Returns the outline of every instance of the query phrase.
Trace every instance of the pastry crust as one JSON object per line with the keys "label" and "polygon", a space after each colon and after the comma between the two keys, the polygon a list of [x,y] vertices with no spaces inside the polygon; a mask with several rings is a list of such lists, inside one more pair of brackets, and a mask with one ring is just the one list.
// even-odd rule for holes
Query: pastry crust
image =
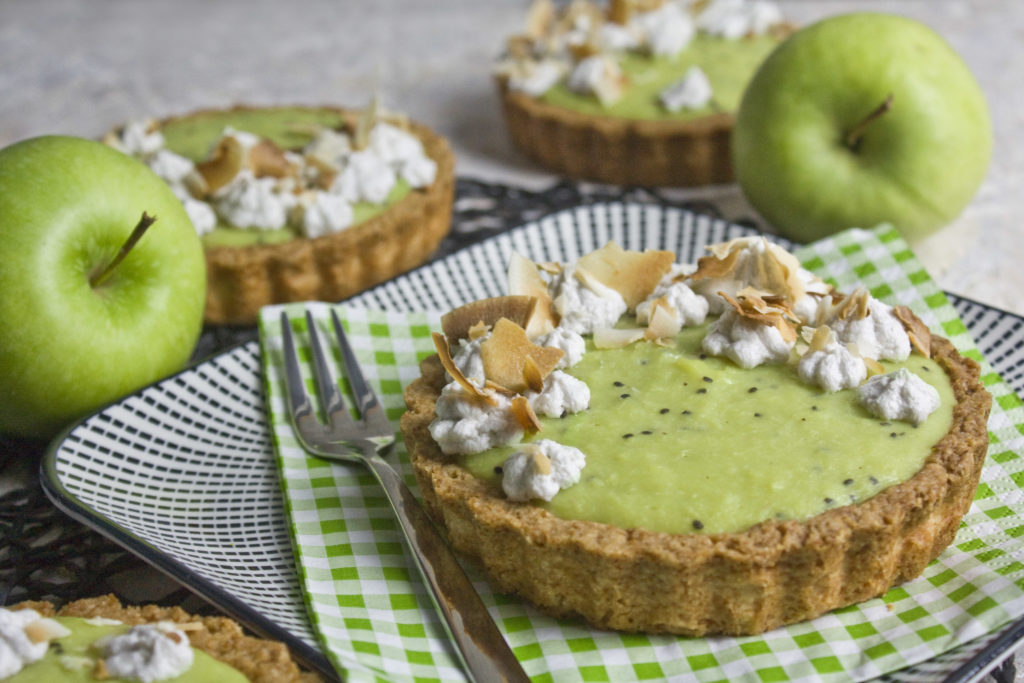
{"label": "pastry crust", "polygon": [[177,607],[160,607],[155,605],[135,606],[123,606],[114,595],[76,600],[57,609],[50,602],[28,601],[14,605],[12,609],[32,608],[46,618],[54,616],[113,619],[131,625],[168,621],[199,626],[185,631],[192,646],[238,670],[254,683],[315,683],[322,680],[316,673],[300,671],[292,659],[286,646],[279,642],[256,638],[245,635],[238,623],[228,618],[194,616]]}
{"label": "pastry crust", "polygon": [[507,126],[514,144],[529,156],[548,168],[568,176],[618,185],[669,186],[693,186],[731,182],[734,177],[731,155],[731,134],[735,116],[731,113],[720,113],[686,121],[672,120],[637,120],[608,116],[593,116],[548,104],[528,95],[509,89],[505,78],[497,78],[497,85]]}
{"label": "pastry crust", "polygon": [[598,628],[692,636],[756,634],[883,594],[893,586],[915,577],[951,542],[973,499],[988,447],[987,421],[992,399],[979,380],[978,364],[960,355],[947,339],[933,338],[932,355],[950,377],[956,401],[951,427],[914,476],[859,504],[832,509],[802,522],[768,520],[739,533],[675,534],[623,528],[595,522],[560,519],[540,507],[508,501],[496,486],[483,482],[444,456],[427,431],[446,376],[435,355],[421,363],[422,376],[406,388],[407,412],[400,423],[427,511],[445,532],[453,548],[478,562],[497,591],[518,594],[555,617],[581,617]]}

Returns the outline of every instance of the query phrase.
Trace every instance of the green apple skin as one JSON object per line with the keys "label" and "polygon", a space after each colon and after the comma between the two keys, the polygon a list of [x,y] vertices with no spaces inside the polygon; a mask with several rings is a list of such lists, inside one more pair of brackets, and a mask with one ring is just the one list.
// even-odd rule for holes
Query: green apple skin
{"label": "green apple skin", "polygon": [[[100,143],[75,137],[45,136],[19,142],[0,151],[0,433],[32,438],[48,438],[75,419],[184,367],[201,331],[205,294],[205,260],[199,239],[182,205],[166,185],[143,164]],[[122,262],[94,289],[89,276],[112,261],[145,212],[157,219]]]}
{"label": "green apple skin", "polygon": [[[733,161],[738,182],[752,206],[782,234],[798,241],[810,241],[850,227],[871,227],[884,222],[895,224],[912,244],[953,220],[973,197],[988,168],[992,146],[991,123],[984,95],[962,59],[933,30],[911,19],[882,13],[855,13],[831,17],[796,32],[768,57],[750,82],[739,107],[733,135]],[[867,125],[857,149],[845,145],[845,136],[892,94],[891,109]]]}

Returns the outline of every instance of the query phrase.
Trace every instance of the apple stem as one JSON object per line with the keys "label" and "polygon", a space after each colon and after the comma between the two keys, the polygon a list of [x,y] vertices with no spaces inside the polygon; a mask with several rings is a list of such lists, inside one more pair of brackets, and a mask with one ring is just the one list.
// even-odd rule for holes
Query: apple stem
{"label": "apple stem", "polygon": [[113,271],[124,259],[145,233],[148,229],[157,219],[155,216],[150,216],[145,212],[143,212],[140,220],[118,252],[103,270],[90,276],[90,285],[94,288],[98,287]]}
{"label": "apple stem", "polygon": [[855,151],[859,148],[861,141],[868,126],[891,109],[893,101],[893,95],[891,92],[884,101],[848,132],[845,138],[845,143],[848,148]]}

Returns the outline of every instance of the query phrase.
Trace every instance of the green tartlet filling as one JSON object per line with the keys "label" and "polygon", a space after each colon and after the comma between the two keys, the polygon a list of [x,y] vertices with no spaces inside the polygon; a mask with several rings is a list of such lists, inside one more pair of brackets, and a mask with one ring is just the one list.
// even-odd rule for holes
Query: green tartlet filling
{"label": "green tartlet filling", "polygon": [[[91,646],[96,640],[109,635],[115,635],[128,631],[131,627],[125,624],[111,625],[90,624],[86,619],[71,617],[55,617],[57,621],[72,631],[71,635],[51,641],[48,651],[42,659],[27,666],[14,676],[4,679],[5,683],[52,683],[56,681],[83,682],[94,682],[92,662],[100,656]],[[161,679],[162,683],[244,683],[248,680],[241,672],[201,651],[194,649],[193,665],[183,674],[174,678]],[[104,679],[108,683],[118,683],[129,679],[112,678]]]}
{"label": "green tartlet filling", "polygon": [[[546,103],[590,115],[647,120],[689,120],[720,112],[731,112],[737,109],[745,87],[759,66],[779,41],[771,36],[755,36],[734,40],[698,33],[687,48],[674,57],[662,57],[633,53],[624,54],[619,62],[629,79],[622,98],[610,105],[603,105],[595,96],[573,92],[563,83],[557,84],[540,98]],[[667,87],[678,81],[690,66],[699,66],[706,74],[712,86],[712,100],[707,107],[673,113],[665,110],[658,95]]]}
{"label": "green tartlet filling", "polygon": [[[830,508],[868,499],[884,488],[912,477],[951,425],[954,400],[948,376],[936,362],[915,354],[902,363],[883,363],[887,371],[905,366],[939,390],[942,406],[920,426],[876,419],[858,404],[855,389],[829,393],[801,382],[792,366],[766,365],[744,370],[728,360],[701,354],[699,347],[707,326],[684,329],[670,349],[643,340],[623,349],[597,350],[590,347],[582,360],[567,372],[588,383],[592,403],[587,411],[557,419],[541,418],[542,431],[534,436],[577,447],[587,455],[580,483],[559,492],[545,507],[561,518],[587,520],[663,532],[738,532],[768,518],[805,520]],[[499,484],[498,468],[515,447],[509,446],[466,457],[461,462],[477,476]]]}
{"label": "green tartlet filling", "polygon": [[[343,117],[335,110],[297,107],[274,107],[268,108],[202,112],[194,115],[169,121],[161,129],[167,149],[197,162],[206,159],[212,146],[227,126],[269,139],[284,149],[301,149],[312,139],[317,128],[336,128],[344,123]],[[277,244],[289,241],[296,237],[296,233],[286,226],[275,230],[241,229],[220,222],[215,229],[201,237],[205,247],[221,246],[236,247],[258,244]],[[400,178],[383,204],[360,202],[353,204],[353,226],[363,222],[383,212],[409,194],[411,187]]]}

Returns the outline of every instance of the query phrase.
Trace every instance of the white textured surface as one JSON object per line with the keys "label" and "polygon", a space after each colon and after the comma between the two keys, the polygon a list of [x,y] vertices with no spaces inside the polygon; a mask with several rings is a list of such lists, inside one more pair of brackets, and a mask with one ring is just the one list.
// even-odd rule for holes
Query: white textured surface
{"label": "white textured surface", "polygon": [[[3,0],[0,13],[0,146],[38,134],[57,133],[97,136],[116,123],[147,115],[170,115],[201,107],[276,103],[361,105],[376,88],[388,106],[407,112],[449,138],[457,152],[459,175],[540,188],[555,180],[516,152],[506,138],[488,70],[506,35],[520,26],[527,0],[325,0],[313,2],[261,2],[181,0],[177,2],[42,0]],[[955,222],[918,247],[919,254],[943,288],[1024,315],[1024,227],[1024,13],[1024,6],[1016,0],[899,0],[888,2],[829,0],[782,0],[786,15],[802,24],[830,14],[859,9],[897,12],[916,18],[935,28],[961,53],[978,78],[988,98],[995,128],[995,151],[989,175],[974,201]],[[717,201],[730,217],[752,215],[735,185],[685,192]]]}

